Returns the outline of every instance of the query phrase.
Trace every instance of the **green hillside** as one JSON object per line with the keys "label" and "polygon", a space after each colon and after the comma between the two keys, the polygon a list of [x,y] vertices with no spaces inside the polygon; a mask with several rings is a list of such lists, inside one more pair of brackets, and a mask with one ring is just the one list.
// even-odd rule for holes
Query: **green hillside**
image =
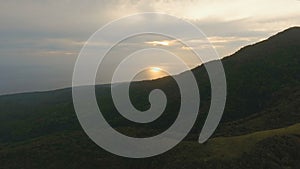
{"label": "green hillside", "polygon": [[[183,142],[168,152],[159,156],[146,159],[130,159],[118,157],[106,152],[97,146],[85,135],[78,122],[73,106],[71,89],[0,96],[0,169],[39,168],[51,169],[68,168],[82,168],[86,169],[101,168],[167,168],[279,168],[300,168],[300,50],[300,27],[294,27],[279,33],[266,40],[243,48],[222,60],[226,74],[228,89],[228,96],[224,114],[222,121],[214,135],[207,143],[201,145],[196,143],[210,104],[210,83],[204,66],[200,66],[192,70],[199,85],[201,96],[201,105],[199,111],[199,116],[192,130]],[[149,109],[148,94],[153,89],[160,88],[166,93],[168,100],[166,110],[160,118],[148,124],[140,124],[134,123],[122,117],[114,107],[110,93],[110,85],[100,85],[96,87],[96,94],[101,110],[109,123],[117,130],[129,136],[142,137],[153,136],[167,129],[175,120],[180,104],[180,96],[178,87],[172,77],[167,77],[159,79],[132,83],[130,87],[131,100],[137,109],[144,110]]]}
{"label": "green hillside", "polygon": [[89,140],[83,132],[63,132],[50,135],[8,145],[1,145],[0,152],[0,156],[2,168],[16,169],[23,168],[42,168],[47,169],[70,168],[76,169],[85,168],[126,168],[130,169],[147,168],[163,168],[167,169],[176,168],[226,168],[298,168],[300,164],[299,158],[300,156],[300,123],[288,127],[279,129],[262,131],[240,136],[230,137],[218,137],[210,140],[204,144],[199,144],[194,141],[185,141],[181,143],[172,150],[159,156],[145,159],[128,159],[112,155],[99,148]]}

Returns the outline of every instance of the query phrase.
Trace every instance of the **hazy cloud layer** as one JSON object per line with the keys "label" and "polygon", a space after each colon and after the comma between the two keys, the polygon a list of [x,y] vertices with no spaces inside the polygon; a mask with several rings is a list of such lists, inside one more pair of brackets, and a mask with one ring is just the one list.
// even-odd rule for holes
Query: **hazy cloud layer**
{"label": "hazy cloud layer", "polygon": [[[207,36],[221,56],[225,56],[231,54],[244,45],[251,44],[260,40],[264,39],[277,32],[292,26],[300,25],[299,19],[300,17],[300,1],[294,0],[266,0],[262,1],[248,0],[241,1],[239,0],[228,1],[222,0],[191,0],[183,1],[157,0],[153,1],[141,0],[104,0],[100,1],[92,0],[85,1],[77,0],[68,0],[54,1],[46,0],[42,1],[34,0],[25,0],[21,1],[13,0],[8,1],[1,0],[0,13],[0,77],[1,81],[0,88],[0,94],[5,93],[18,92],[32,90],[42,90],[70,86],[73,67],[77,56],[84,43],[94,32],[105,24],[115,19],[125,16],[141,12],[161,12],[176,16],[186,20],[198,26]],[[130,45],[150,45],[147,38],[138,38]],[[173,49],[180,54],[189,49],[179,45],[172,45]],[[96,45],[101,46],[111,45],[109,40],[105,40]],[[166,21],[160,21],[161,28],[164,29],[166,25],[173,24]],[[135,22],[137,27],[142,26],[144,21]],[[108,39],[113,38],[114,34],[107,35]],[[191,37],[184,40],[197,41]],[[163,42],[164,38],[156,41],[156,45],[158,41]],[[129,28],[124,25],[124,29],[131,29]],[[196,48],[200,46],[192,46]]]}

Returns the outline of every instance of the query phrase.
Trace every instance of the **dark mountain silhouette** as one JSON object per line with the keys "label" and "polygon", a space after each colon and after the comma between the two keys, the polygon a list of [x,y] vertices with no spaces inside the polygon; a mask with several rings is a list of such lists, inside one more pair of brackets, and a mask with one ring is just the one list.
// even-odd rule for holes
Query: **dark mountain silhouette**
{"label": "dark mountain silhouette", "polygon": [[[83,132],[77,120],[73,107],[71,89],[65,89],[53,91],[0,96],[0,168],[47,168],[87,168],[167,168],[282,168],[300,168],[300,161],[300,74],[300,27],[293,27],[277,34],[264,41],[244,47],[232,55],[227,57],[222,60],[226,74],[228,89],[227,103],[222,121],[215,134],[207,143],[201,145],[196,142],[210,104],[210,85],[207,73],[203,65],[192,70],[199,85],[201,96],[201,104],[197,121],[192,130],[183,142],[167,153],[155,157],[144,159],[127,159],[112,155],[96,146]],[[180,96],[178,87],[171,76],[159,79],[132,83],[130,88],[131,100],[137,109],[144,110],[149,108],[148,96],[151,89],[160,88],[165,92],[168,98],[168,103],[165,111],[160,118],[148,124],[138,124],[128,121],[119,114],[113,104],[110,93],[110,87],[100,85],[96,87],[97,99],[106,119],[117,130],[130,136],[143,137],[155,135],[167,129],[175,120],[180,104]]]}

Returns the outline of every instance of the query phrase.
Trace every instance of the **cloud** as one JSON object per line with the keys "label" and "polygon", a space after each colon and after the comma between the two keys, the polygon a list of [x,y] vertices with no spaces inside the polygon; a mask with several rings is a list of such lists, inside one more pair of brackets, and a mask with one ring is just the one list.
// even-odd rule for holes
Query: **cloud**
{"label": "cloud", "polygon": [[145,42],[146,44],[150,44],[154,46],[160,45],[165,46],[170,46],[174,45],[175,42],[177,42],[177,40],[164,40],[162,41],[153,41]]}
{"label": "cloud", "polygon": [[[47,71],[62,70],[68,69],[68,73],[63,76],[71,76],[72,69],[78,53],[88,38],[97,30],[106,24],[118,18],[141,12],[158,12],[170,14],[190,22],[197,26],[204,34],[222,57],[231,54],[243,46],[257,42],[289,27],[293,26],[300,25],[299,17],[300,1],[292,0],[266,0],[262,1],[248,0],[234,0],[230,1],[224,0],[156,0],[152,1],[144,0],[100,0],[102,1],[90,0],[85,1],[79,0],[62,0],[58,1],[46,0],[41,1],[31,0],[12,0],[8,1],[2,0],[0,8],[0,64],[6,67],[15,68],[21,67],[25,64],[37,66],[42,65],[48,67]],[[181,40],[193,42],[191,47],[186,47],[175,40],[167,37],[149,36],[135,37],[119,46],[119,50],[114,51],[112,58],[120,55],[129,48],[147,47],[152,46],[166,48],[171,50],[184,58],[186,62],[193,66],[199,63],[192,55],[190,49],[206,49],[211,45],[206,42],[193,38],[193,34],[187,34],[187,38]],[[111,43],[118,37],[116,29],[106,33],[106,37],[91,45],[98,48],[115,45]],[[118,27],[127,30],[143,27],[149,18],[141,17],[140,20],[136,20],[129,24],[125,22]],[[159,29],[165,30],[171,26],[175,29],[171,31],[184,31],[181,27],[167,20],[158,20]],[[17,78],[12,74],[3,74],[3,76],[8,76],[12,79]],[[34,78],[29,72],[28,77]]]}
{"label": "cloud", "polygon": [[[209,0],[191,0],[183,1],[175,0],[171,1],[159,0],[154,1],[140,0],[116,0],[112,1],[108,0],[98,1],[91,0],[87,1],[75,0],[71,1],[67,0],[56,2],[48,0],[40,1],[26,0],[22,1],[13,0],[9,1],[2,1],[0,8],[0,19],[1,23],[0,32],[0,40],[2,44],[6,41],[13,47],[27,46],[31,44],[33,49],[41,44],[45,44],[45,39],[55,39],[62,47],[69,48],[65,50],[79,49],[89,37],[94,32],[106,23],[118,18],[140,12],[164,12],[182,18],[191,22],[198,26],[209,38],[218,37],[226,39],[226,37],[249,37],[251,43],[255,40],[265,38],[275,33],[291,26],[299,24],[300,13],[298,12],[300,5],[300,1],[291,1],[271,0],[259,1],[247,0],[243,1],[235,0],[229,2],[224,0],[213,1]],[[165,25],[172,24],[167,21],[161,21],[160,24],[163,30]],[[143,21],[138,21],[135,26],[143,26]],[[23,40],[29,41],[41,41],[38,43],[28,43]],[[53,42],[49,41],[49,47],[53,46]],[[103,45],[108,45],[109,42],[103,42]],[[113,33],[107,36],[114,37]],[[141,18],[145,21],[149,18]],[[61,41],[69,41],[69,44]],[[124,26],[124,29],[131,29]]]}

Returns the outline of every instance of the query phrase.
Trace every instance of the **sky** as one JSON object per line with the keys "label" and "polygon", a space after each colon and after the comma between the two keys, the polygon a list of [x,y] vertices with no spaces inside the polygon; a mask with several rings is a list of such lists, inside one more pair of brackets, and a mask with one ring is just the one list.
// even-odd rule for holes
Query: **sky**
{"label": "sky", "polygon": [[[292,26],[300,26],[300,1],[296,0],[233,0],[229,1],[223,0],[152,0],[104,0],[100,1],[92,0],[62,0],[58,1],[48,0],[0,0],[0,94],[18,93],[32,91],[41,91],[67,87],[71,87],[73,68],[79,53],[84,44],[94,32],[106,24],[121,17],[143,12],[158,12],[172,15],[192,23],[202,30],[221,57],[228,56],[242,47],[265,39]],[[163,37],[149,36],[136,37],[124,42],[133,46],[157,46],[166,47],[183,55],[183,58],[192,58],[187,49],[175,40]],[[158,67],[172,70],[175,66],[170,63],[166,62]],[[185,59],[192,68],[202,63],[189,59]],[[97,45],[102,46],[112,45],[110,41],[106,41]],[[161,20],[159,24],[163,28],[169,21]],[[147,78],[156,78],[157,71],[150,70],[153,74]],[[137,21],[135,27],[143,27],[143,21]],[[115,50],[114,56],[122,55],[122,50]],[[157,53],[158,56],[163,56],[163,53]],[[124,29],[130,29],[124,24]],[[193,42],[198,39],[188,39]],[[101,83],[108,82],[104,79]],[[142,53],[150,55],[154,53]],[[180,70],[174,70],[177,74]]]}

